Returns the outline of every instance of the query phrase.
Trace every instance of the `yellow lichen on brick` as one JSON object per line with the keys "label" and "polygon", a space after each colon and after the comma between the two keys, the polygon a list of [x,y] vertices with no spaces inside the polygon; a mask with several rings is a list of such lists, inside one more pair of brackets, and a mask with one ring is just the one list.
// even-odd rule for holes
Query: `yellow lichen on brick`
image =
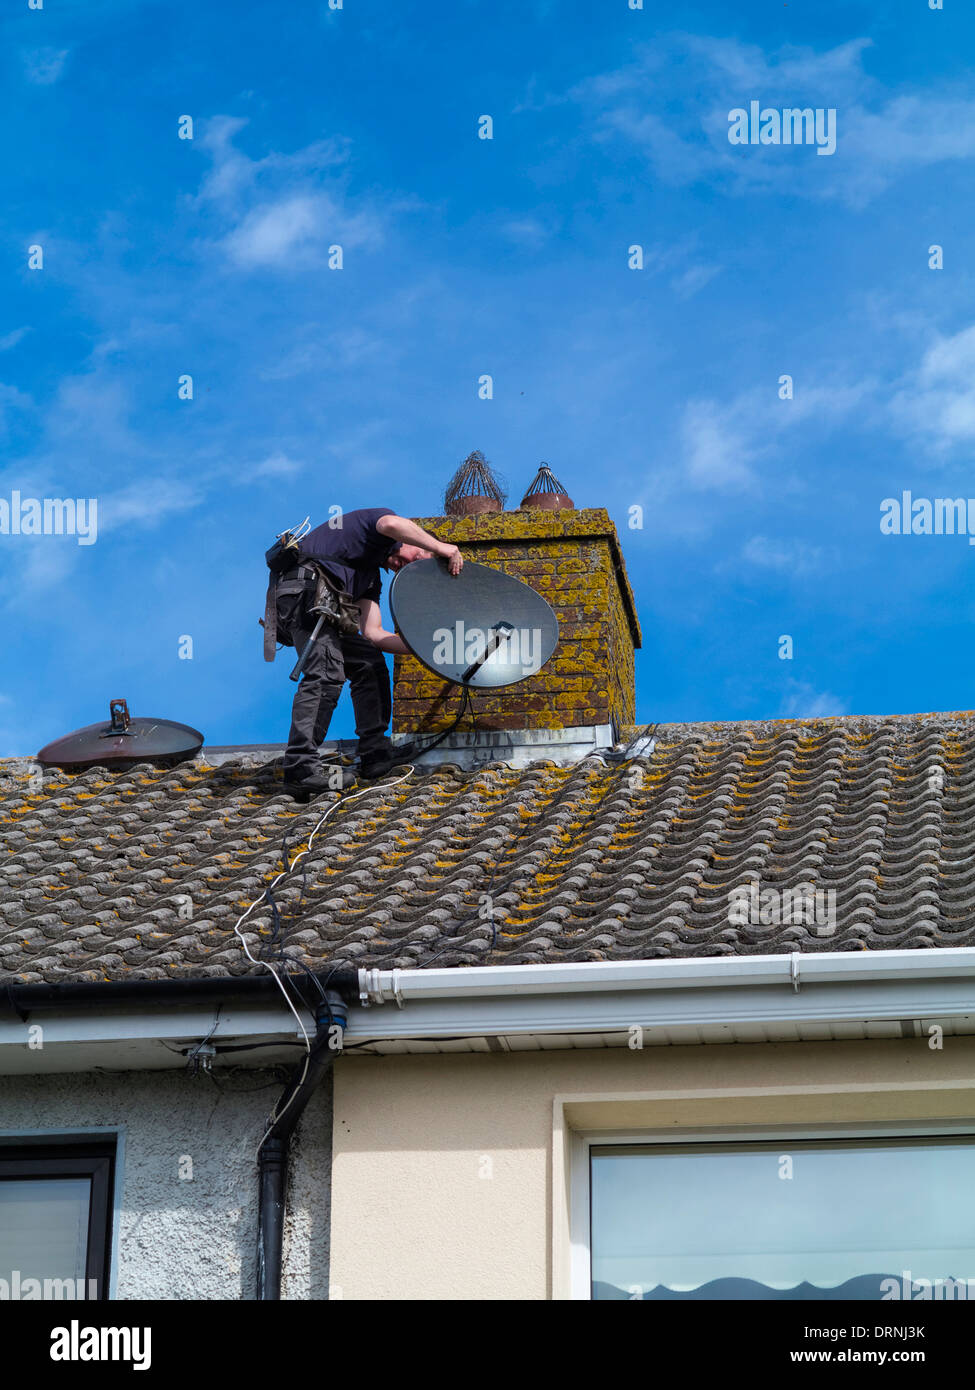
{"label": "yellow lichen on brick", "polygon": [[[509,688],[474,691],[476,726],[482,729],[563,728],[596,723],[632,724],[634,647],[640,640],[639,626],[615,528],[604,509],[553,513],[509,512],[474,517],[422,518],[419,523],[442,538],[458,544],[467,559],[494,566],[529,584],[550,602],[560,622],[560,641],[552,660],[540,672]],[[396,732],[442,732],[457,715],[457,689],[409,658],[397,658],[394,673],[393,727]],[[460,729],[474,726],[465,718]]]}

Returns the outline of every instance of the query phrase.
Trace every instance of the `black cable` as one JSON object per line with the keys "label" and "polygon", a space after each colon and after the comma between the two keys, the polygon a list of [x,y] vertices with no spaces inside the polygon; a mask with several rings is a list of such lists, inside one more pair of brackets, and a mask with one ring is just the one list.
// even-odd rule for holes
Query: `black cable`
{"label": "black cable", "polygon": [[273,1088],[278,1090],[288,1079],[288,1070],[286,1066],[280,1065],[274,1068],[276,1074],[274,1080],[257,1086],[239,1087],[227,1087],[218,1082],[212,1069],[204,1073],[222,1094],[232,1095],[245,1094]]}
{"label": "black cable", "polygon": [[[299,958],[287,955],[280,940],[283,925],[299,920],[307,892],[308,857],[302,861],[301,882],[298,901],[294,910],[287,919],[282,919],[273,891],[269,886],[265,893],[265,899],[270,908],[272,916],[272,928],[270,937],[263,939],[257,951],[257,958],[263,961],[273,960],[287,967],[296,965],[310,975],[327,1009],[328,1003],[325,992],[316,974]],[[293,872],[289,863],[289,834],[286,830],[282,840],[281,853],[282,870],[287,878]],[[284,979],[292,980],[291,971],[286,969]],[[296,989],[299,1000],[303,1005],[308,1003]],[[331,1009],[328,1016],[331,1023]]]}
{"label": "black cable", "polygon": [[[304,1042],[285,1040],[276,1042],[267,1042],[237,1045],[214,1045],[214,1054],[252,1050],[270,1047],[299,1047],[304,1048]],[[203,1044],[196,1044],[194,1048],[185,1048],[172,1045],[162,1039],[158,1039],[162,1045],[175,1054],[183,1056],[187,1061],[191,1060],[194,1052]]]}
{"label": "black cable", "polygon": [[425,754],[443,742],[455,731],[469,707],[473,719],[473,708],[470,695],[470,687],[465,685],[462,689],[462,698],[459,712],[451,725],[429,743],[421,745],[415,741],[394,749],[394,754],[402,761],[407,761],[419,755]]}
{"label": "black cable", "polygon": [[30,1016],[29,1012],[25,1012],[17,1002],[13,993],[13,987],[12,983],[8,981],[5,985],[8,1004],[11,1010],[17,1014],[23,1024],[27,1024],[29,1020]]}

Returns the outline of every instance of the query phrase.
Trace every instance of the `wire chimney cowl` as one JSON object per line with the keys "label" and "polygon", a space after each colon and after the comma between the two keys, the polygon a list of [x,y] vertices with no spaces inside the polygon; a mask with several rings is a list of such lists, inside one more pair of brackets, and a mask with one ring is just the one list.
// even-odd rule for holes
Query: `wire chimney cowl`
{"label": "wire chimney cowl", "polygon": [[543,462],[540,466],[521,502],[520,509],[537,509],[555,510],[574,509],[575,505],[573,501],[547,464]]}
{"label": "wire chimney cowl", "polygon": [[444,505],[446,515],[462,516],[501,512],[504,508],[506,493],[502,484],[481,452],[474,450],[454,474],[445,492]]}

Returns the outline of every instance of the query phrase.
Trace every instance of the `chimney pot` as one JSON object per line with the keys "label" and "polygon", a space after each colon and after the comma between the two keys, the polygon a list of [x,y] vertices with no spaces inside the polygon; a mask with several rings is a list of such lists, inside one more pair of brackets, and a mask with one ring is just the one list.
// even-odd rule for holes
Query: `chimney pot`
{"label": "chimney pot", "polygon": [[547,464],[543,462],[540,466],[521,502],[520,509],[528,509],[561,510],[574,509],[574,502]]}
{"label": "chimney pot", "polygon": [[475,515],[502,511],[506,500],[506,491],[482,453],[476,449],[464,460],[451,479],[443,496],[446,515],[458,516]]}

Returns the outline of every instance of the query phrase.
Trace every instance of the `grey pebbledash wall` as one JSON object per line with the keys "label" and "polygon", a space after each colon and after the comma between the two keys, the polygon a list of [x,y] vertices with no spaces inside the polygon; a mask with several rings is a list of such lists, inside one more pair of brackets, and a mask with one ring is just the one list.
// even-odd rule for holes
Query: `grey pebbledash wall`
{"label": "grey pebbledash wall", "polygon": [[[283,1088],[280,1079],[263,1070],[218,1077],[223,1092],[207,1077],[156,1071],[82,1074],[0,1076],[0,1144],[6,1149],[21,1136],[32,1144],[73,1131],[115,1131],[121,1136],[112,1262],[112,1297],[119,1299],[254,1299],[256,1287],[257,1180],[255,1155],[268,1115]],[[331,1160],[331,1075],[327,1076],[305,1110],[294,1144],[284,1242],[284,1299],[328,1298],[330,1164]],[[180,1161],[187,1155],[192,1161],[192,1179],[180,1178]]]}

